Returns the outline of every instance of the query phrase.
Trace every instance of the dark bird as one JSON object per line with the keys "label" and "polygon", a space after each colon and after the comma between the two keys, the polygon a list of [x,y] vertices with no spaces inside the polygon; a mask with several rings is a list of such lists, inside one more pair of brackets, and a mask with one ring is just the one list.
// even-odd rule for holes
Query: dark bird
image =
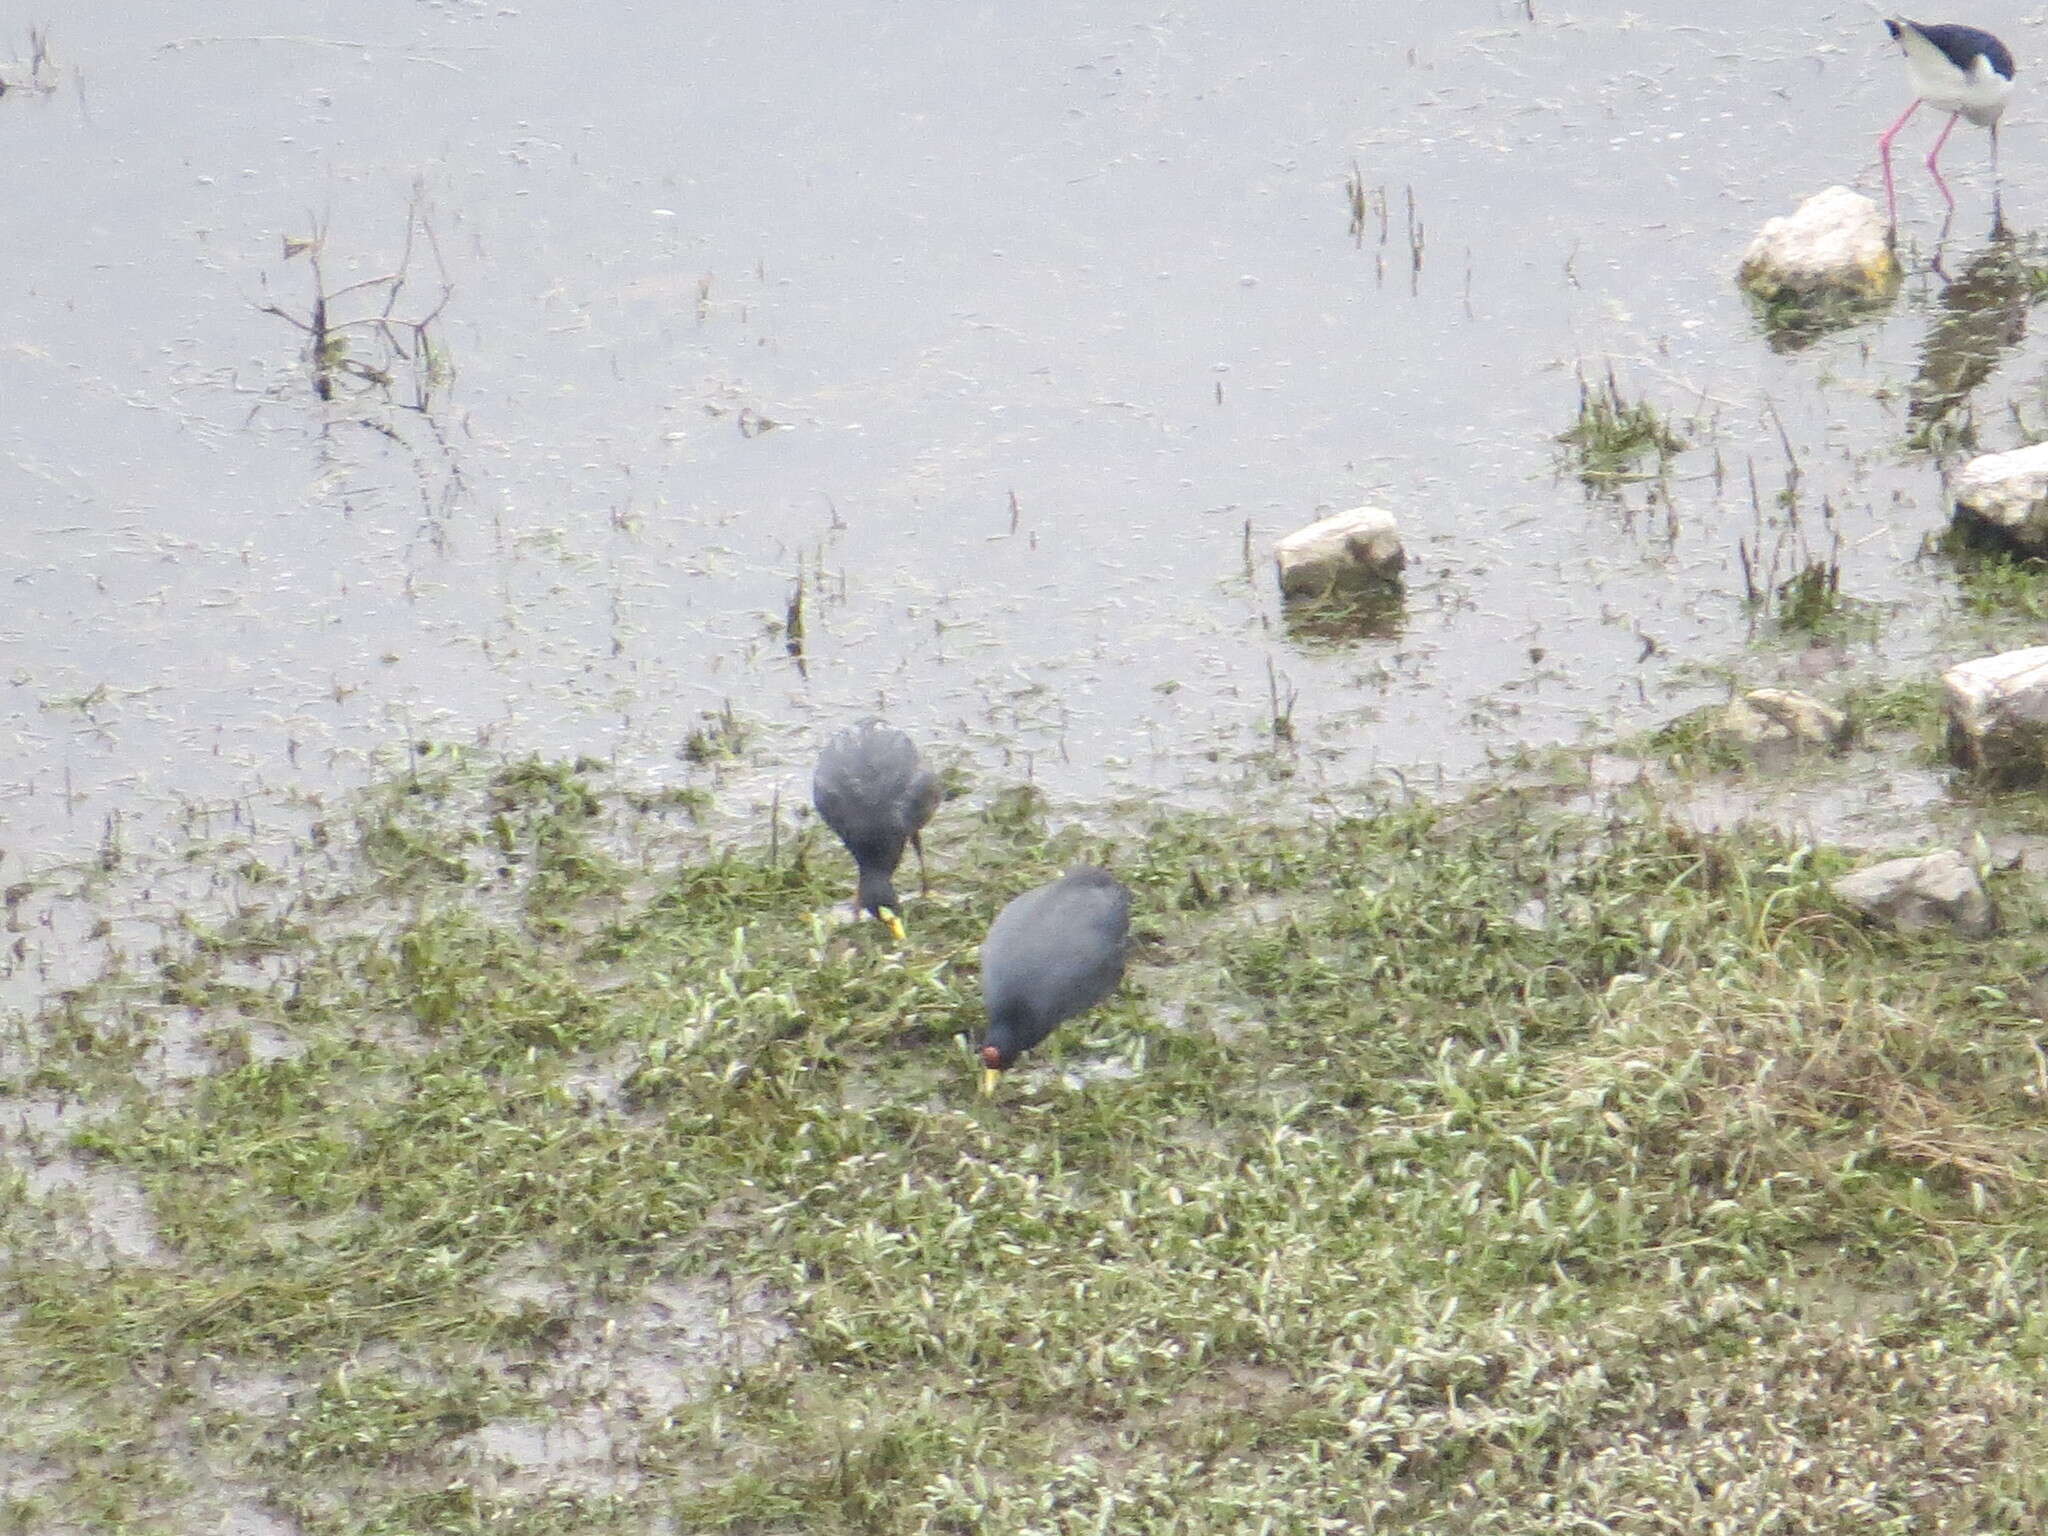
{"label": "dark bird", "polygon": [[1925,162],[1951,212],[1956,202],[1938,168],[1938,156],[1956,122],[1963,118],[1990,131],[1991,159],[1995,186],[1997,171],[1998,123],[2012,89],[2015,67],[2011,53],[1998,38],[1976,27],[1954,24],[1921,24],[1897,16],[1884,21],[1889,34],[1901,46],[1915,100],[1879,139],[1890,223],[1897,224],[1896,199],[1891,163],[1891,143],[1922,102],[1950,114]]}
{"label": "dark bird", "polygon": [[921,888],[924,884],[924,857],[920,835],[943,796],[939,777],[922,766],[916,747],[907,735],[877,719],[867,719],[833,736],[822,749],[813,777],[813,803],[822,819],[843,842],[855,860],[858,873],[855,910],[874,914],[900,943],[903,937],[894,878],[907,844],[918,852]]}
{"label": "dark bird", "polygon": [[999,1076],[1020,1054],[1042,1042],[1059,1023],[1096,1005],[1114,990],[1124,973],[1130,921],[1131,893],[1104,869],[1081,866],[1052,882],[1017,896],[996,916],[982,948],[982,985],[989,1026],[978,1053],[983,1065],[982,1093],[992,1095]]}

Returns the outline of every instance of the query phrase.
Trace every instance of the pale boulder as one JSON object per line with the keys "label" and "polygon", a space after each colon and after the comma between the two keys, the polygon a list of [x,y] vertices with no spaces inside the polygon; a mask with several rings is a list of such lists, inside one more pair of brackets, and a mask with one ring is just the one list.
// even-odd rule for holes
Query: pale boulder
{"label": "pale boulder", "polygon": [[1948,927],[1966,939],[1986,939],[1997,931],[1998,919],[1991,898],[1974,866],[1960,852],[1946,850],[1926,855],[1889,860],[1837,879],[1830,887],[1839,899],[1885,925],[1906,933]]}
{"label": "pale boulder", "polygon": [[2008,784],[2021,785],[2048,778],[2048,645],[1974,659],[1951,667],[1943,675],[1950,756],[1961,766]]}
{"label": "pale boulder", "polygon": [[1963,465],[1950,482],[1950,492],[1959,521],[1976,524],[2031,553],[2048,553],[2048,442],[2005,452],[1976,456]]}
{"label": "pale boulder", "polygon": [[1338,589],[1366,585],[1391,585],[1397,582],[1406,559],[1393,513],[1375,507],[1361,507],[1327,517],[1283,537],[1275,546],[1275,560],[1282,594],[1290,598],[1324,595]]}
{"label": "pale boulder", "polygon": [[1838,184],[1807,198],[1792,215],[1772,218],[1765,223],[1743,257],[1738,275],[1744,289],[1768,303],[1838,298],[1870,303],[1889,299],[1898,289],[1901,273],[1883,216],[1875,201]]}
{"label": "pale boulder", "polygon": [[1844,713],[1805,694],[1791,690],[1764,688],[1753,690],[1726,706],[1717,723],[1717,731],[1732,743],[1758,753],[1813,750],[1839,752],[1847,748],[1854,726]]}

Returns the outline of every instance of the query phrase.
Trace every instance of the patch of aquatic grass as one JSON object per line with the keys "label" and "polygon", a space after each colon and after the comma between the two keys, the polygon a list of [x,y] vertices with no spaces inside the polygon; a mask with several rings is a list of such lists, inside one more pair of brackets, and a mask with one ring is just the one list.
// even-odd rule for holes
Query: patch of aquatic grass
{"label": "patch of aquatic grass", "polygon": [[1978,549],[1958,551],[1956,570],[1966,608],[1972,614],[1983,618],[2020,619],[2034,624],[2048,619],[2048,562],[2036,557]]}
{"label": "patch of aquatic grass", "polygon": [[1655,728],[1640,739],[1639,749],[1682,774],[1713,774],[1745,772],[1755,764],[1752,754],[1725,728],[1726,705],[1708,705],[1688,712]]}
{"label": "patch of aquatic grass", "polygon": [[[269,982],[236,981],[234,1019],[289,1042],[271,1059],[228,1061],[172,1094],[135,1071],[162,1018],[132,982],[75,996],[30,1038],[24,1081],[104,1037],[93,1118],[67,1152],[147,1193],[160,1258],[112,1265],[62,1256],[58,1206],[32,1193],[0,1209],[0,1385],[28,1407],[0,1422],[0,1459],[63,1469],[37,1492],[34,1522],[138,1530],[174,1525],[197,1412],[212,1469],[310,1530],[1216,1531],[1317,1529],[1338,1508],[1379,1529],[1737,1528],[1805,1532],[2036,1530],[2048,1505],[2048,1412],[2042,1059],[2020,993],[2043,913],[2020,881],[1999,890],[2015,939],[1993,948],[1871,931],[1827,894],[1843,857],[1758,834],[1706,838],[1656,820],[1571,818],[1506,797],[1281,825],[1162,813],[1108,835],[1060,828],[1036,795],[947,808],[932,834],[934,900],[908,902],[909,943],[844,920],[845,860],[821,839],[648,856],[630,803],[587,770],[438,764],[367,798],[363,813],[462,863],[462,880],[380,857],[276,929]],[[1137,961],[1122,994],[1029,1056],[991,1102],[975,1093],[976,945],[1003,900],[1079,858],[1106,859],[1138,892]],[[508,1467],[482,1447],[532,1422],[605,1425],[605,1445]],[[177,1414],[135,1384],[192,1377],[196,1363],[289,1386],[268,1408],[194,1382]],[[657,1285],[735,1299],[636,1346]],[[193,1008],[217,1008],[226,947],[195,942],[178,959]],[[123,1499],[116,1463],[66,1454],[81,1433],[121,1447],[147,1497]],[[740,1347],[765,1311],[772,1342]]]}
{"label": "patch of aquatic grass", "polygon": [[523,890],[528,921],[546,926],[563,920],[560,915],[600,896],[621,894],[630,882],[630,872],[598,846],[592,835],[601,804],[585,775],[603,771],[603,764],[541,765],[527,760],[496,773],[491,784],[491,840],[504,859],[529,861],[532,870]]}
{"label": "patch of aquatic grass", "polygon": [[1840,588],[1840,565],[1835,559],[1808,559],[1775,587],[1768,603],[1772,624],[1780,633],[1817,639],[1841,640],[1876,635],[1881,618],[1877,607],[1845,595]]}
{"label": "patch of aquatic grass", "polygon": [[527,1406],[501,1385],[474,1371],[449,1382],[422,1382],[403,1372],[340,1367],[325,1377],[283,1423],[272,1456],[281,1463],[302,1468],[342,1462],[381,1468],[397,1459],[420,1454],[440,1442],[478,1430],[489,1417]]}
{"label": "patch of aquatic grass", "polygon": [[[1623,396],[1611,365],[1601,381],[1589,384],[1582,372],[1579,377],[1579,403],[1576,422],[1556,439],[1566,447],[1577,476],[1590,487],[1606,487],[1652,478],[1686,445],[1648,399],[1632,401]],[[1643,469],[1645,459],[1655,459],[1655,469]]]}
{"label": "patch of aquatic grass", "polygon": [[1774,352],[1797,353],[1827,335],[1866,321],[1873,312],[1885,308],[1897,288],[1894,282],[1865,297],[1829,289],[1819,293],[1796,293],[1789,290],[1759,292],[1745,284],[1752,312]]}
{"label": "patch of aquatic grass", "polygon": [[1900,733],[1911,737],[1910,758],[1922,764],[1933,765],[1947,762],[1944,693],[1938,679],[1928,678],[1850,686],[1843,697],[1842,706],[1860,736],[1878,736],[1888,733]]}
{"label": "patch of aquatic grass", "polygon": [[1909,730],[1920,733],[1938,732],[1943,720],[1943,691],[1938,681],[1930,678],[1888,682],[1850,687],[1844,698],[1844,707],[1863,728]]}
{"label": "patch of aquatic grass", "polygon": [[730,701],[726,700],[717,711],[702,711],[698,724],[687,733],[682,748],[683,759],[694,764],[705,764],[737,759],[743,755],[754,733],[754,727],[735,712]]}

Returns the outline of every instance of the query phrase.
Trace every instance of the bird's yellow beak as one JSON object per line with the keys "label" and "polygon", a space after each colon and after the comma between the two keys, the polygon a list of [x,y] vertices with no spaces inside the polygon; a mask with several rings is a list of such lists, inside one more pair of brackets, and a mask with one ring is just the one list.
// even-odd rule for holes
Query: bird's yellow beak
{"label": "bird's yellow beak", "polygon": [[897,913],[892,909],[886,907],[879,909],[877,916],[897,943],[904,943],[906,939],[906,932]]}
{"label": "bird's yellow beak", "polygon": [[1000,1069],[985,1067],[981,1078],[981,1095],[986,1098],[993,1098],[997,1084],[1002,1076]]}

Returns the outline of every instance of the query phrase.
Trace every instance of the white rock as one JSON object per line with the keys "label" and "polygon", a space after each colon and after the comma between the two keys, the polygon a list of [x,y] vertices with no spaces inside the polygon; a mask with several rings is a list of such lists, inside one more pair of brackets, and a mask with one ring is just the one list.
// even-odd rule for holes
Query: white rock
{"label": "white rock", "polygon": [[2010,451],[1979,456],[1967,461],[1952,479],[1950,489],[1958,514],[1978,520],[2025,549],[2037,553],[2048,552],[2048,442]]}
{"label": "white rock", "polygon": [[1360,507],[1322,519],[1282,538],[1275,546],[1275,559],[1282,593],[1288,597],[1326,594],[1334,588],[1366,582],[1395,582],[1406,560],[1393,514],[1380,508]]}
{"label": "white rock", "polygon": [[1797,691],[1766,688],[1753,690],[1727,706],[1719,719],[1719,730],[1737,744],[1753,749],[1791,748],[1839,751],[1847,746],[1853,727],[1845,713]]}
{"label": "white rock", "polygon": [[1738,276],[1743,288],[1768,302],[1835,296],[1861,300],[1882,300],[1896,291],[1901,275],[1883,215],[1874,201],[1843,186],[1834,186],[1805,200],[1792,215],[1768,219],[1743,257]]}
{"label": "white rock", "polygon": [[1840,878],[1830,887],[1838,898],[1876,920],[1906,933],[1948,925],[1965,938],[1987,938],[1998,930],[1996,910],[1974,867],[1961,853],[1947,850],[1927,855],[1890,860]]}
{"label": "white rock", "polygon": [[2048,777],[2048,646],[2024,649],[1960,663],[1943,673],[1950,754],[1961,766],[2019,785]]}

